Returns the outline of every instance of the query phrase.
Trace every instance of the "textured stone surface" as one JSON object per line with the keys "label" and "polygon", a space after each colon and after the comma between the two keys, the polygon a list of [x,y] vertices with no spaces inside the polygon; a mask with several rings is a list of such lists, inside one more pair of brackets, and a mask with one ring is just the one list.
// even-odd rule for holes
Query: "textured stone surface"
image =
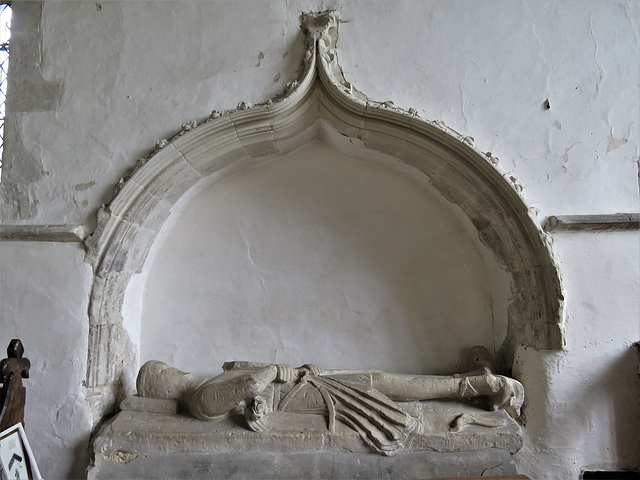
{"label": "textured stone surface", "polygon": [[116,455],[108,459],[101,459],[99,464],[90,470],[88,478],[94,480],[133,478],[158,479],[174,478],[211,480],[216,479],[244,479],[248,480],[283,479],[420,479],[515,474],[516,470],[509,453],[503,450],[485,449],[471,452],[438,453],[434,452],[410,453],[390,458],[366,453],[268,453],[254,452],[211,455],[185,454],[181,453],[165,455],[143,455],[135,457],[124,454]]}
{"label": "textured stone surface", "polygon": [[405,452],[392,457],[382,457],[368,449],[356,432],[341,424],[334,435],[329,435],[324,415],[316,415],[272,412],[272,429],[259,433],[247,430],[240,416],[206,423],[181,414],[176,415],[142,412],[122,411],[103,428],[93,443],[96,459],[90,478],[154,478],[155,473],[182,478],[285,478],[293,477],[312,478],[431,478],[425,475],[447,476],[465,474],[479,475],[487,469],[515,473],[509,455],[522,446],[520,428],[502,411],[495,412],[496,418],[506,422],[505,426],[494,428],[468,426],[458,433],[449,432],[449,425],[458,414],[478,412],[477,408],[449,400],[401,404],[406,411],[421,420],[422,427],[411,438]]}
{"label": "textured stone surface", "polygon": [[145,398],[134,396],[129,396],[120,403],[120,409],[124,411],[133,412],[159,413],[170,414],[176,414],[181,408],[179,404],[176,400],[155,399],[149,398]]}
{"label": "textured stone surface", "polygon": [[[237,417],[209,422],[198,420],[185,414],[150,413],[126,410],[121,412],[104,426],[93,444],[96,452],[108,455],[120,450],[138,454],[163,453],[178,451],[185,453],[228,453],[243,449],[266,452],[298,452],[328,448],[337,451],[351,451],[366,452],[370,451],[355,431],[342,424],[338,424],[338,434],[328,435],[325,416],[279,412],[273,412],[267,423],[267,433],[252,432],[245,427],[243,417]],[[458,402],[446,401],[431,401],[418,404],[400,404],[406,412],[421,420],[421,427],[408,443],[407,451],[435,450],[440,451],[458,451],[497,448],[516,453],[522,446],[521,428],[503,411],[494,412],[495,418],[505,423],[503,427],[492,428],[473,425],[466,426],[461,432],[450,432],[449,426],[457,416],[463,413],[478,413],[479,409]]]}

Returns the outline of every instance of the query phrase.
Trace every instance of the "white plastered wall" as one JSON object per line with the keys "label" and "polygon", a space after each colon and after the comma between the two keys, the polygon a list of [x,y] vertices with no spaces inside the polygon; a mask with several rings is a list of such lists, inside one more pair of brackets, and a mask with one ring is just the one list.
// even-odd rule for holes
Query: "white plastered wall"
{"label": "white plastered wall", "polygon": [[237,359],[297,365],[312,363],[335,369],[375,369],[403,373],[451,373],[464,371],[468,366],[467,349],[480,343],[495,353],[506,337],[507,307],[511,296],[509,275],[500,268],[467,219],[431,187],[425,175],[389,157],[360,148],[359,158],[345,155],[320,137],[307,145],[282,157],[269,158],[253,167],[213,182],[208,179],[166,225],[149,257],[141,276],[147,281],[141,295],[138,287],[127,295],[134,306],[142,294],[141,312],[126,306],[133,318],[143,318],[140,336],[141,362],[157,358],[202,376],[219,372],[222,362]]}
{"label": "white plastered wall", "polygon": [[[339,56],[347,79],[374,100],[392,100],[403,108],[415,107],[424,118],[440,119],[455,130],[474,137],[476,146],[500,158],[499,168],[520,183],[524,200],[541,215],[638,212],[639,9],[638,2],[553,2],[469,1],[389,2],[330,1],[218,2],[66,2],[46,1],[36,26],[27,25],[24,40],[37,55],[31,58],[42,85],[60,88],[16,87],[29,101],[17,102],[9,113],[2,193],[2,222],[41,224],[83,223],[92,228],[96,209],[111,198],[112,186],[158,139],[168,137],[186,121],[207,116],[210,111],[234,108],[239,101],[260,102],[280,92],[293,77],[302,52],[298,15],[302,11],[338,8],[341,13]],[[519,470],[538,479],[576,479],[582,469],[638,468],[639,460],[637,359],[631,345],[640,338],[638,232],[552,234],[566,293],[566,351],[559,352],[519,351],[515,372],[527,387],[527,443],[518,458]],[[79,474],[91,422],[81,388],[86,373],[87,303],[91,274],[80,249],[69,245],[0,243],[2,278],[0,344],[20,336],[34,365],[28,381],[27,430],[46,478],[66,478]],[[12,86],[35,78],[33,71],[16,65]]]}
{"label": "white plastered wall", "polygon": [[[22,381],[26,389],[25,428],[42,474],[49,478],[77,478],[84,473],[88,457],[87,446],[90,434],[91,412],[86,401],[82,378],[86,369],[86,357],[88,333],[86,314],[92,269],[82,261],[82,248],[73,244],[2,242],[0,246],[1,339],[7,345],[12,338],[21,338],[25,347],[25,357],[31,361],[29,378]],[[2,358],[5,358],[5,344],[2,350]]]}

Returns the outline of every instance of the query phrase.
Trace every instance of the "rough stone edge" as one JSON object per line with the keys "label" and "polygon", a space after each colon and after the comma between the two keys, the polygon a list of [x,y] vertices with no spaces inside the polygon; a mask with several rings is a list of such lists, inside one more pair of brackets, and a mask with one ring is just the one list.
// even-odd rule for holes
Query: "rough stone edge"
{"label": "rough stone edge", "polygon": [[547,232],[560,231],[607,231],[636,230],[640,229],[640,213],[619,213],[615,214],[572,215],[549,216],[544,223],[544,230]]}
{"label": "rough stone edge", "polygon": [[70,242],[83,243],[88,236],[88,233],[84,225],[26,225],[2,224],[0,227],[0,241],[25,241],[48,242]]}

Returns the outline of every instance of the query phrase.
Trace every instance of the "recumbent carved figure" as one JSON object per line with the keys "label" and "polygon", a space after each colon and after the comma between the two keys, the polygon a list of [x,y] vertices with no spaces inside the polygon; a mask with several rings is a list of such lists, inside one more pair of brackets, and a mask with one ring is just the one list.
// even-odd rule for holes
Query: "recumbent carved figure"
{"label": "recumbent carved figure", "polygon": [[[405,413],[397,403],[438,399],[484,399],[489,410],[503,409],[514,418],[518,417],[524,400],[524,387],[514,379],[492,373],[489,354],[484,347],[473,347],[470,352],[474,371],[450,376],[397,374],[375,371],[325,370],[312,364],[293,369],[290,365],[234,361],[223,364],[223,373],[213,378],[198,378],[159,361],[149,361],[141,367],[137,381],[137,390],[140,397],[177,400],[191,415],[202,420],[212,420],[234,414],[244,414],[250,430],[264,431],[264,420],[271,411],[319,414],[327,415],[329,432],[335,432],[336,422],[341,422],[356,430],[364,442],[377,452],[386,455],[393,455],[401,450],[407,438],[418,426],[415,418]],[[492,419],[481,415],[460,415],[451,427],[455,431],[470,423],[488,426],[497,426]]]}

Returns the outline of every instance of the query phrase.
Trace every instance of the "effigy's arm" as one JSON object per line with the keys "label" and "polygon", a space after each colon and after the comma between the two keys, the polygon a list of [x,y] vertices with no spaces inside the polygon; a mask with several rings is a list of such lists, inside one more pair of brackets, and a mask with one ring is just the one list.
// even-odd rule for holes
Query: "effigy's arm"
{"label": "effigy's arm", "polygon": [[316,365],[310,364],[306,364],[300,367],[294,368],[287,364],[276,364],[246,361],[230,361],[223,364],[223,371],[246,370],[256,370],[271,366],[276,366],[278,372],[275,382],[285,383],[295,380],[307,372],[315,376],[327,373],[327,371]]}
{"label": "effigy's arm", "polygon": [[273,365],[269,363],[254,362],[248,361],[230,361],[224,363],[222,367],[223,371],[242,370],[252,370],[264,368]]}
{"label": "effigy's arm", "polygon": [[281,383],[292,381],[299,377],[303,373],[298,369],[296,369],[286,364],[276,364],[246,361],[231,361],[223,363],[223,371],[226,372],[242,370],[243,371],[254,371],[263,369],[268,367],[275,366],[277,369],[277,373],[275,381]]}

